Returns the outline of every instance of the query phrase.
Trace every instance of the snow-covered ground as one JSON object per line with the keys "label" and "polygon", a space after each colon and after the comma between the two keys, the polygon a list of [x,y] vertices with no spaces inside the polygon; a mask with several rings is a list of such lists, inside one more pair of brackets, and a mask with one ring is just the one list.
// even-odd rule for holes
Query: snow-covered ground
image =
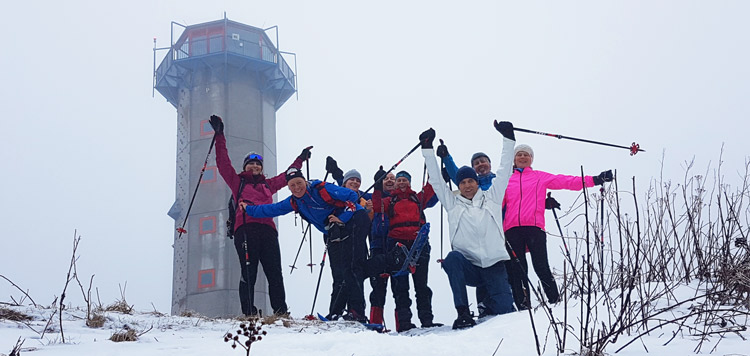
{"label": "snow-covered ground", "polygon": [[[72,307],[64,312],[63,327],[66,342],[62,343],[56,316],[42,339],[39,334],[45,327],[53,309],[23,306],[7,308],[32,316],[33,320],[26,322],[0,320],[0,352],[9,354],[19,337],[24,340],[22,355],[137,355],[141,356],[164,355],[245,355],[245,350],[231,348],[223,339],[226,332],[235,332],[241,324],[239,320],[168,316],[153,311],[135,312],[130,315],[117,312],[107,312],[104,327],[91,329],[85,325],[86,310]],[[278,320],[262,327],[267,333],[261,341],[252,344],[251,355],[347,355],[494,355],[497,348],[497,355],[537,355],[536,348],[528,312],[517,312],[486,319],[475,327],[463,330],[452,330],[450,325],[431,329],[416,329],[400,334],[393,332],[379,334],[353,322],[334,322],[308,321],[297,315],[291,320]],[[670,341],[676,326],[657,329],[618,353],[620,355],[686,355],[694,353],[700,340],[685,329]],[[703,343],[700,352],[718,355],[748,355],[747,331],[714,336]],[[539,309],[533,314],[544,355],[557,355],[554,334],[548,332],[549,323],[543,311]],[[108,340],[112,334],[130,329],[142,334],[136,342],[115,342]],[[568,326],[577,330],[580,307],[577,301],[573,300],[568,303]],[[567,334],[566,354],[574,354],[579,351],[576,332]],[[605,350],[610,354],[634,338],[634,334],[621,336],[616,343]],[[666,319],[683,315],[691,305],[684,305],[662,317]],[[552,309],[557,318],[563,317],[564,306],[560,304]],[[691,295],[695,291],[688,286],[680,288],[678,295]],[[748,325],[747,318],[738,322]]]}

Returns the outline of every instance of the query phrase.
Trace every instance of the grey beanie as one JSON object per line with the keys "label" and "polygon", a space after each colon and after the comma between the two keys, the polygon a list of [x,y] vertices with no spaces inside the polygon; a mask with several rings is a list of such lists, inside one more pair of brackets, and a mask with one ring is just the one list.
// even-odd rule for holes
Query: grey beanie
{"label": "grey beanie", "polygon": [[361,182],[361,174],[355,169],[353,169],[346,172],[343,179],[342,184],[346,184],[346,181],[352,178],[356,178],[360,180]]}
{"label": "grey beanie", "polygon": [[476,152],[478,153],[473,154],[470,161],[473,166],[473,164],[474,160],[481,157],[485,157],[491,164],[491,160],[490,159],[485,153],[481,152]]}

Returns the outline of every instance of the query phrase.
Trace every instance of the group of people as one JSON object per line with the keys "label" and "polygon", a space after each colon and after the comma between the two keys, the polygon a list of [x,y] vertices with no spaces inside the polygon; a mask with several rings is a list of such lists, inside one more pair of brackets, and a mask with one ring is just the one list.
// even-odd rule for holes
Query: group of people
{"label": "group of people", "polygon": [[[274,314],[287,314],[277,231],[272,218],[294,211],[323,233],[332,273],[333,285],[327,318],[331,320],[342,319],[382,324],[387,285],[389,278],[395,303],[395,327],[398,332],[414,329],[409,292],[409,274],[414,285],[418,318],[422,327],[443,326],[433,320],[432,291],[428,286],[429,242],[422,247],[411,273],[394,274],[417,239],[417,235],[427,222],[423,211],[440,202],[448,217],[451,250],[440,265],[448,277],[457,314],[453,329],[475,326],[474,316],[469,307],[467,286],[476,287],[477,305],[480,318],[530,308],[526,253],[530,252],[532,263],[550,303],[559,301],[559,292],[548,263],[544,225],[544,213],[547,189],[579,190],[613,180],[612,171],[585,177],[555,175],[531,169],[535,152],[527,144],[516,145],[513,126],[510,122],[494,122],[494,127],[503,136],[499,168],[493,174],[489,155],[479,152],[472,156],[471,166],[457,167],[444,144],[439,145],[436,152],[445,167],[441,172],[433,147],[436,132],[430,128],[419,135],[429,181],[418,192],[412,189],[411,176],[406,170],[395,173],[383,171],[382,165],[374,177],[374,194],[359,191],[362,180],[360,173],[353,169],[344,173],[330,156],[326,161],[326,170],[338,184],[308,178],[301,173],[302,162],[310,157],[311,147],[307,147],[283,173],[268,179],[263,172],[263,157],[252,152],[244,159],[242,173],[235,172],[228,157],[221,118],[213,114],[209,121],[215,132],[217,163],[220,173],[232,191],[238,207],[235,218],[234,241],[242,268],[239,292],[243,314],[256,314],[251,290],[256,278],[258,261],[262,264],[269,284],[269,295]],[[364,281],[369,278],[372,287],[369,318],[365,314]],[[286,199],[273,204],[272,195],[286,185],[292,194]],[[458,191],[453,191],[451,181],[457,185]]]}

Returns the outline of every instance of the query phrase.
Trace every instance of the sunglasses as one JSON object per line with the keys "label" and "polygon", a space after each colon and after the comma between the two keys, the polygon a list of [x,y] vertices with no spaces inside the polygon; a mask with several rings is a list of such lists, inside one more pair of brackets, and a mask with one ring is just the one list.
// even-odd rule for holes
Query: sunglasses
{"label": "sunglasses", "polygon": [[263,161],[263,157],[261,155],[255,154],[251,154],[247,156],[245,160],[256,160]]}

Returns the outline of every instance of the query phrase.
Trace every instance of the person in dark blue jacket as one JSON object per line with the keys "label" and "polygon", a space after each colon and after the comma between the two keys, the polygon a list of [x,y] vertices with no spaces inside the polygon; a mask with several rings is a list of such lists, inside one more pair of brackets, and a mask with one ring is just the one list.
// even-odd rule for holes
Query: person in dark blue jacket
{"label": "person in dark blue jacket", "polygon": [[[287,185],[293,195],[281,201],[273,204],[255,205],[239,204],[252,217],[274,217],[284,215],[294,211],[324,234],[329,257],[333,283],[328,319],[335,320],[341,317],[366,323],[363,282],[365,278],[364,265],[367,255],[366,239],[370,228],[370,220],[364,208],[357,204],[358,194],[352,190],[317,180],[307,181],[299,169],[291,168],[286,172]],[[344,315],[344,309],[349,312]]]}

